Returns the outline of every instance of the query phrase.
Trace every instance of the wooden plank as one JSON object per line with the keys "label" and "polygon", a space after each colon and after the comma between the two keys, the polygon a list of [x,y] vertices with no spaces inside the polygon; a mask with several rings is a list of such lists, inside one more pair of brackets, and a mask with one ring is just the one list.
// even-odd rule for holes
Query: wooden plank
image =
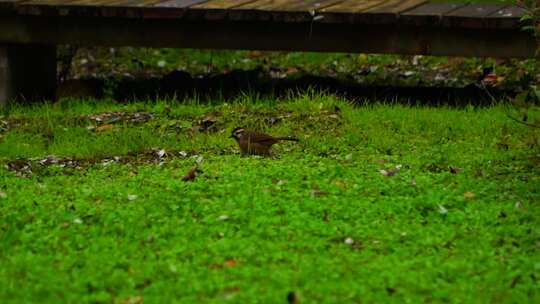
{"label": "wooden plank", "polygon": [[482,28],[487,26],[486,17],[508,6],[509,5],[489,4],[470,4],[459,8],[447,14],[443,15],[441,23],[445,26],[451,27],[470,28]]}
{"label": "wooden plank", "polygon": [[327,23],[357,23],[366,22],[365,19],[360,18],[360,13],[372,8],[381,5],[388,0],[347,0],[325,8],[320,11],[320,12],[323,17],[322,22]]}
{"label": "wooden plank", "polygon": [[438,26],[442,20],[442,16],[451,12],[457,9],[466,5],[465,3],[427,3],[419,6],[413,9],[400,14],[399,23],[404,25],[425,26]]}
{"label": "wooden plank", "polygon": [[358,13],[379,5],[380,5],[388,0],[346,0],[339,3],[330,6],[324,9],[324,12],[331,13]]}
{"label": "wooden plank", "polygon": [[427,0],[389,0],[391,1],[384,2],[367,10],[362,13],[364,16],[360,19],[371,24],[396,24],[400,13],[413,9],[427,2]]}
{"label": "wooden plank", "polygon": [[240,21],[253,21],[257,20],[261,21],[286,22],[296,22],[313,23],[315,14],[325,8],[332,5],[344,1],[342,0],[292,0],[287,1],[279,0],[259,0],[257,1],[249,2],[234,8],[229,13],[231,20]]}
{"label": "wooden plank", "polygon": [[268,6],[287,3],[287,0],[255,0],[257,1],[249,2],[247,3],[237,7],[239,9],[261,9]]}
{"label": "wooden plank", "polygon": [[211,0],[209,1],[191,6],[190,8],[195,9],[229,9],[233,8],[252,2],[257,1],[255,0]]}
{"label": "wooden plank", "polygon": [[54,0],[33,0],[22,3],[17,6],[19,14],[50,16],[76,16],[99,17],[116,17],[139,18],[180,18],[184,16],[187,8],[194,4],[206,2],[208,0],[70,0],[66,1]]}
{"label": "wooden plank", "polygon": [[394,24],[396,23],[400,13],[410,10],[427,2],[427,0],[392,0],[380,1],[376,0],[354,1],[348,0],[337,5],[326,8],[323,15],[326,22],[344,22],[370,24]]}
{"label": "wooden plank", "polygon": [[485,26],[489,28],[500,29],[517,29],[523,26],[522,22],[520,21],[521,17],[528,13],[524,8],[516,6],[509,6],[504,8],[500,9],[486,17],[486,21]]}
{"label": "wooden plank", "polygon": [[24,0],[0,0],[0,13],[5,12],[7,12],[6,13],[14,10],[15,8],[15,6],[18,2],[22,2]]}
{"label": "wooden plank", "polygon": [[365,11],[366,13],[381,14],[399,14],[415,8],[427,2],[427,0],[391,0],[386,2],[385,2],[380,5],[375,6]]}
{"label": "wooden plank", "polygon": [[207,0],[168,0],[170,1],[166,1],[153,5],[156,7],[181,8],[185,8],[198,4],[203,3],[209,1]]}
{"label": "wooden plank", "polygon": [[309,12],[315,10],[319,10],[332,5],[337,4],[345,0],[289,0],[287,1],[283,0],[279,1],[273,0],[264,0],[262,1],[257,1],[248,3],[239,7],[243,9],[248,9],[252,8],[256,9],[274,11],[288,12],[293,11],[298,11]]}
{"label": "wooden plank", "polygon": [[[140,7],[151,6],[158,3],[163,2],[163,0],[95,0],[91,1],[87,0],[76,0],[74,1],[59,1],[58,6],[87,6],[92,7],[96,6],[130,7]],[[42,0],[37,2],[43,2]]]}
{"label": "wooden plank", "polygon": [[400,15],[415,16],[441,16],[452,12],[453,11],[466,5],[466,3],[427,3],[419,6],[413,9],[403,13]]}

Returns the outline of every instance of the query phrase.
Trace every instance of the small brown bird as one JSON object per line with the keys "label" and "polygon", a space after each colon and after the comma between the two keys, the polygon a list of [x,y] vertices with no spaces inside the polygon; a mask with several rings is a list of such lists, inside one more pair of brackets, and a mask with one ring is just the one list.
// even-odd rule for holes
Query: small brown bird
{"label": "small brown bird", "polygon": [[283,140],[292,141],[298,141],[298,139],[293,137],[275,137],[262,133],[255,132],[241,127],[236,127],[238,128],[233,129],[232,133],[230,137],[235,139],[239,146],[243,155],[262,155],[267,156],[271,155],[271,146]]}

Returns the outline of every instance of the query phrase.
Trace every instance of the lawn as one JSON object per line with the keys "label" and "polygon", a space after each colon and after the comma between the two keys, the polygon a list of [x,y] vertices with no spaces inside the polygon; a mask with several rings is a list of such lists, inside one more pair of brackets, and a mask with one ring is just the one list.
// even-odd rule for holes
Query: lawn
{"label": "lawn", "polygon": [[[386,104],[355,106],[334,96],[309,92],[276,99],[246,95],[227,102],[203,103],[196,100],[120,103],[65,100],[54,105],[16,106],[3,110],[0,122],[0,303],[202,303],[213,302],[252,303],[314,303],[454,302],[459,303],[540,303],[540,163],[539,130],[519,124],[507,117],[509,108],[502,103],[488,107],[439,108]],[[277,144],[274,157],[242,157],[229,132],[240,125],[278,135],[295,135],[301,142]],[[191,182],[182,179],[195,165],[202,171]]]}

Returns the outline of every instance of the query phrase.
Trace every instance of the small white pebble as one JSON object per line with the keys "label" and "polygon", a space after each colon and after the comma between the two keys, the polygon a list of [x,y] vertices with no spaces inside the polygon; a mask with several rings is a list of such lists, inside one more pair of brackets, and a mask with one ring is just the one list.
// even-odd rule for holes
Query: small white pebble
{"label": "small white pebble", "polygon": [[354,244],[354,240],[350,237],[347,237],[344,241],[345,244],[350,245]]}
{"label": "small white pebble", "polygon": [[81,224],[84,222],[79,218],[75,218],[73,221],[74,224]]}
{"label": "small white pebble", "polygon": [[136,200],[138,197],[137,195],[132,194],[128,194],[127,199],[130,201]]}

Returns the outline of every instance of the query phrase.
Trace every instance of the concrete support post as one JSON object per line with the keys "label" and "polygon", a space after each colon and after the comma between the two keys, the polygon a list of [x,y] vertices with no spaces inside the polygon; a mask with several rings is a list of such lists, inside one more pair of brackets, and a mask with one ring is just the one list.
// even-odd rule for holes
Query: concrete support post
{"label": "concrete support post", "polygon": [[18,100],[27,102],[31,102],[55,99],[57,77],[56,72],[56,46],[30,45],[6,45],[0,47],[0,106],[4,106],[11,100]]}

